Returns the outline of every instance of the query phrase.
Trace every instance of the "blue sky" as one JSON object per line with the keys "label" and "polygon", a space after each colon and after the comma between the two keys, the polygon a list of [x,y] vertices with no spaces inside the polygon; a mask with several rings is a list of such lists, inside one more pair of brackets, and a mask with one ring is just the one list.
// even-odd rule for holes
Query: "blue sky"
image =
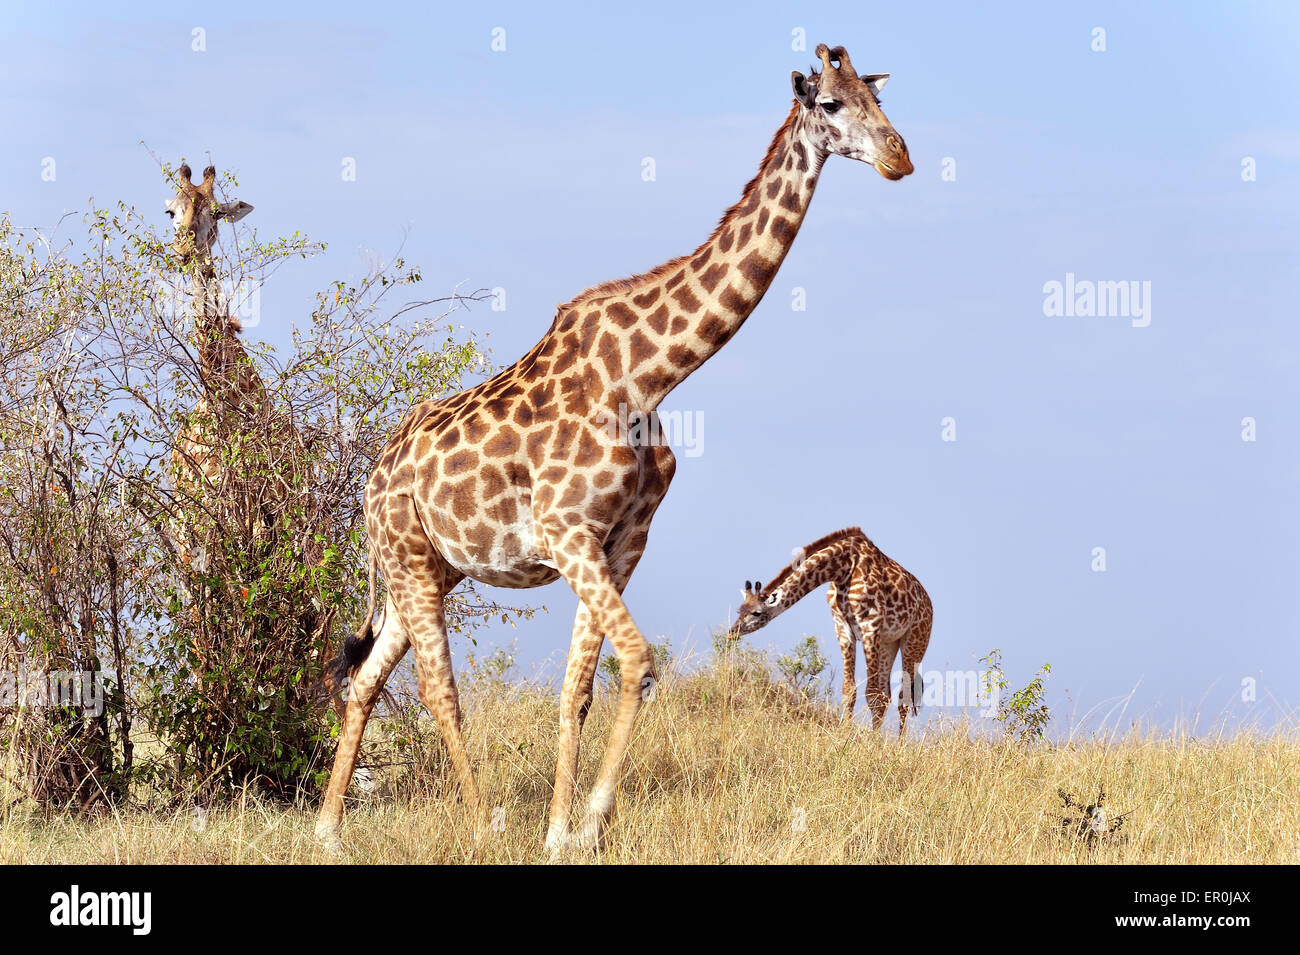
{"label": "blue sky", "polygon": [[[365,250],[392,253],[402,241],[435,293],[459,284],[507,289],[508,311],[474,310],[460,319],[508,363],[538,339],[560,303],[594,282],[641,271],[698,245],[746,183],[790,105],[788,71],[808,68],[816,42],[846,45],[859,72],[892,72],[883,107],[908,142],[917,173],[891,184],[863,165],[831,158],[800,236],[771,290],[742,332],[664,404],[700,416],[704,453],[684,456],[626,600],[647,636],[700,647],[730,617],[743,579],[772,576],[800,543],[855,523],[925,583],[937,612],[925,669],[972,669],[975,657],[999,646],[1017,686],[1043,661],[1053,664],[1050,699],[1064,716],[1134,693],[1124,720],[1231,717],[1268,726],[1297,705],[1300,440],[1295,284],[1300,213],[1300,9],[1290,4],[822,4],[812,17],[787,4],[591,6],[230,3],[206,8],[142,3],[108,21],[97,4],[0,13],[0,96],[6,128],[0,203],[20,224],[50,224],[91,197],[159,210],[165,197],[148,153],[235,169],[262,236],[301,230],[331,246],[325,258],[284,267],[262,292],[263,321],[252,334],[283,345],[291,320],[305,325],[312,291],[329,279],[362,271]],[[1151,321],[1044,315],[1044,283],[1077,279],[1151,282]],[[486,641],[517,639],[523,661],[563,660],[575,599],[560,583],[523,595],[552,613]],[[758,636],[783,649],[810,632],[834,648],[825,602],[811,597]],[[356,158],[356,182],[341,179],[342,157]],[[43,158],[56,158],[57,180],[41,181]],[[1256,679],[1256,703],[1239,699],[1245,678]],[[1093,547],[1105,547],[1107,570],[1092,571]],[[1241,440],[1244,417],[1256,419],[1257,441]],[[941,420],[955,419],[956,441],[941,441]],[[807,311],[791,310],[794,288],[806,289]],[[642,181],[642,158],[655,158],[656,180]],[[205,30],[206,51],[191,50],[193,27]],[[506,50],[490,49],[495,27],[505,28]],[[1242,181],[1243,158],[1255,160],[1256,180]],[[1092,50],[1095,27],[1105,29],[1105,52]],[[791,49],[796,28],[805,31],[807,51]]]}

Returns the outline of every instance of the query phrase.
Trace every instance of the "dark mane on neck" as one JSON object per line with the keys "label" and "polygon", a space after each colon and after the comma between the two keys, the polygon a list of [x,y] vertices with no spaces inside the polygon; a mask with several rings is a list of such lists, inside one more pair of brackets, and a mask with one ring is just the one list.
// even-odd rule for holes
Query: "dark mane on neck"
{"label": "dark mane on neck", "polygon": [[234,314],[203,314],[196,319],[196,331],[201,335],[212,337],[219,337],[226,340],[242,340],[243,327],[241,319]]}
{"label": "dark mane on neck", "polygon": [[[805,557],[798,563],[800,565],[819,551],[832,544],[849,537],[859,537],[870,542],[859,526],[852,526],[828,534],[810,543],[803,548]],[[764,594],[784,583],[799,567],[793,562],[781,570],[763,590]]]}
{"label": "dark mane on neck", "polygon": [[627,293],[649,282],[660,278],[700,252],[703,248],[713,242],[728,222],[743,208],[748,212],[753,193],[757,190],[764,171],[778,153],[798,113],[799,105],[796,101],[785,121],[775,134],[759,167],[758,171],[746,186],[739,200],[725,211],[709,238],[692,252],[672,259],[646,272],[621,279],[610,280],[589,288],[558,308],[557,315],[569,309],[607,297]]}

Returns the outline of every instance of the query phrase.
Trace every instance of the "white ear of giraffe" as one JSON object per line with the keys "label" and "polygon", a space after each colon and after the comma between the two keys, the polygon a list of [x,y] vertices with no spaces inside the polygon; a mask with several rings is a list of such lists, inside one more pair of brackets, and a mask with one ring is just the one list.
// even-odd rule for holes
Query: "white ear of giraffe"
{"label": "white ear of giraffe", "polygon": [[874,95],[878,96],[890,77],[890,74],[872,74],[868,75],[864,75],[860,78],[870,86]]}
{"label": "white ear of giraffe", "polygon": [[221,204],[218,210],[216,218],[224,219],[232,223],[240,220],[253,210],[254,207],[250,204],[242,201],[234,201]]}
{"label": "white ear of giraffe", "polygon": [[802,547],[797,547],[792,551],[793,565],[796,569],[802,564],[806,556],[806,550]]}

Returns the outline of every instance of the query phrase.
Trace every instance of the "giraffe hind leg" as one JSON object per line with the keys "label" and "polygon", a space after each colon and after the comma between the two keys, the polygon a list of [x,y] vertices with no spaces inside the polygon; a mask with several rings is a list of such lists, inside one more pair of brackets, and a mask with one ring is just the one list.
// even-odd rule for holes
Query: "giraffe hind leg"
{"label": "giraffe hind leg", "polygon": [[921,670],[921,662],[928,645],[930,634],[930,624],[927,620],[923,625],[910,632],[904,642],[902,653],[903,687],[899,703],[900,725],[900,735],[905,731],[909,708],[913,715],[919,715],[924,689],[924,680]]}
{"label": "giraffe hind leg", "polygon": [[461,790],[462,798],[471,815],[479,823],[480,801],[461,732],[461,714],[445,619],[445,597],[464,577],[449,566],[427,540],[416,542],[408,539],[405,559],[381,559],[388,585],[389,599],[394,605],[414,652],[421,700],[437,722]]}
{"label": "giraffe hind leg", "polygon": [[886,641],[881,633],[875,632],[868,648],[864,643],[868,666],[867,699],[871,712],[874,729],[881,730],[890,699],[890,674],[898,649],[898,643]]}
{"label": "giraffe hind leg", "polygon": [[338,837],[346,792],[356,766],[356,761],[367,721],[389,675],[409,647],[409,641],[390,602],[379,630],[372,637],[369,652],[359,664],[351,681],[334,764],[326,794],[315,828],[316,838],[335,853],[341,848]]}

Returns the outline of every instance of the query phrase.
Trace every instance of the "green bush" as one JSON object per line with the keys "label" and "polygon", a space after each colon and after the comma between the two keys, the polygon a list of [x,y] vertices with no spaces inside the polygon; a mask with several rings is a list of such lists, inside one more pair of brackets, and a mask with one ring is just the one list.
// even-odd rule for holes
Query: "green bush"
{"label": "green bush", "polygon": [[1001,650],[996,648],[978,661],[986,666],[983,676],[983,696],[997,702],[994,717],[1000,724],[1004,735],[1022,742],[1041,741],[1051,717],[1049,706],[1045,700],[1045,684],[1051,669],[1050,664],[1044,664],[1025,687],[1009,692],[1010,684],[1002,667]]}
{"label": "green bush", "polygon": [[817,637],[808,634],[795,647],[792,653],[778,657],[776,661],[777,671],[791,692],[800,700],[810,701],[824,695],[824,688],[821,683],[821,678],[828,666],[828,660],[821,651]]}
{"label": "green bush", "polygon": [[[284,354],[244,340],[244,362],[263,384],[267,401],[259,408],[242,407],[204,376],[184,267],[171,252],[171,234],[158,234],[133,208],[89,211],[84,238],[76,242],[18,229],[0,213],[0,672],[88,671],[103,675],[105,706],[97,716],[69,707],[0,707],[0,772],[15,791],[56,809],[118,803],[149,782],[160,797],[219,798],[248,786],[285,799],[313,792],[327,773],[332,717],[317,688],[324,664],[364,614],[367,553],[362,510],[364,483],[387,437],[413,403],[458,391],[489,364],[473,339],[457,332],[445,316],[479,298],[478,294],[413,303],[406,297],[423,276],[400,258],[373,265],[359,281],[330,284]],[[321,255],[325,248],[298,234],[264,243],[241,231],[229,257],[214,263],[223,288],[262,282],[291,261]],[[464,588],[448,603],[451,632],[464,634],[489,617],[518,615]],[[218,482],[197,482],[176,436],[198,425],[221,464]],[[291,315],[257,315],[263,324],[291,321]]]}

